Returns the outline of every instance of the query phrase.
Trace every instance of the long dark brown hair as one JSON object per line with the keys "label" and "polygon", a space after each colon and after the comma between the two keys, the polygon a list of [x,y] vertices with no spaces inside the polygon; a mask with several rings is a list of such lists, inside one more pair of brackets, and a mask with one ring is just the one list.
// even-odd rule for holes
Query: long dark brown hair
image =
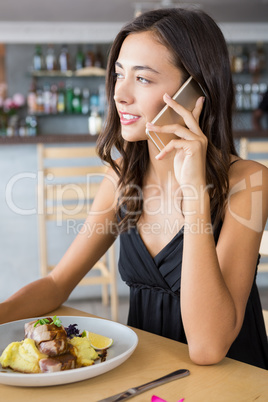
{"label": "long dark brown hair", "polygon": [[[211,201],[211,213],[215,225],[223,219],[226,200],[229,188],[228,173],[230,162],[230,154],[236,155],[232,131],[233,82],[231,73],[227,46],[223,34],[213,19],[202,11],[179,8],[172,9],[160,9],[144,13],[121,29],[114,41],[110,53],[107,68],[106,88],[108,100],[108,111],[106,125],[97,142],[98,151],[101,158],[110,164],[119,176],[119,185],[123,202],[118,202],[118,214],[122,231],[129,222],[136,224],[142,213],[143,202],[140,192],[142,188],[144,173],[147,169],[149,158],[147,141],[127,142],[122,138],[120,130],[120,120],[114,103],[115,73],[115,63],[118,57],[123,41],[129,34],[147,31],[153,32],[156,38],[170,50],[173,56],[173,62],[180,70],[184,79],[191,75],[201,85],[205,92],[206,98],[202,113],[199,121],[201,129],[208,139],[206,175]],[[112,155],[115,148],[121,156],[120,165],[118,165]]]}

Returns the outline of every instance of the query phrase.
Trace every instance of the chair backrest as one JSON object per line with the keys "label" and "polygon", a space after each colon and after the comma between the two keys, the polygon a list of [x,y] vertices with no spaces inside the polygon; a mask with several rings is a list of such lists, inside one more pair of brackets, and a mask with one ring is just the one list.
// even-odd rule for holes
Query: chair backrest
{"label": "chair backrest", "polygon": [[[38,144],[38,208],[39,230],[40,258],[41,275],[45,276],[53,269],[56,261],[49,265],[49,244],[48,227],[49,223],[54,222],[53,233],[60,227],[66,225],[71,222],[72,228],[76,224],[81,226],[90,210],[91,205],[98,190],[100,184],[108,168],[101,161],[96,152],[95,147],[89,146],[68,146],[64,147],[46,146],[42,144]],[[98,275],[92,276],[92,272],[81,281],[79,285],[92,285],[101,284],[103,289],[102,293],[104,303],[107,304],[108,296],[107,289],[107,285],[111,285],[112,319],[117,320],[116,268],[114,244],[99,262],[96,263],[92,270],[98,270]],[[61,243],[63,237],[59,236]]]}
{"label": "chair backrest", "polygon": [[[260,249],[260,254],[263,259],[266,259],[267,261],[268,255],[268,230],[264,230],[261,242]],[[268,262],[262,261],[262,258],[260,263],[258,268],[259,272],[268,272]]]}
{"label": "chair backrest", "polygon": [[240,143],[239,154],[241,158],[246,159],[251,159],[263,164],[268,167],[268,140],[252,139],[244,138],[244,137],[240,139]]}
{"label": "chair backrest", "polygon": [[52,220],[67,219],[73,217],[77,219],[84,219],[96,194],[100,183],[107,169],[104,165],[100,164],[100,160],[97,155],[94,147],[46,147],[39,143],[38,147],[39,175],[43,175],[39,179],[39,188],[40,192],[39,197],[39,211],[43,211],[47,220]]}
{"label": "chair backrest", "polygon": [[[239,154],[241,158],[254,160],[268,167],[268,140],[241,138],[240,141]],[[268,257],[268,230],[264,231],[260,247],[260,253],[262,257]],[[260,261],[258,270],[264,272],[262,271],[268,272],[268,263]]]}
{"label": "chair backrest", "polygon": [[264,256],[268,256],[268,230],[265,230],[263,233],[263,234],[260,247],[260,254]]}

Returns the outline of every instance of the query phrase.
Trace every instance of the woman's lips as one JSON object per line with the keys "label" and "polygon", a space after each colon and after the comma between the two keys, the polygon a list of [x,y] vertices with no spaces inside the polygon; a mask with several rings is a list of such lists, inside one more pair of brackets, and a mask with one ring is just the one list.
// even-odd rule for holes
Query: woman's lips
{"label": "woman's lips", "polygon": [[120,121],[122,125],[128,125],[132,124],[136,122],[140,119],[140,116],[134,115],[133,114],[120,112]]}

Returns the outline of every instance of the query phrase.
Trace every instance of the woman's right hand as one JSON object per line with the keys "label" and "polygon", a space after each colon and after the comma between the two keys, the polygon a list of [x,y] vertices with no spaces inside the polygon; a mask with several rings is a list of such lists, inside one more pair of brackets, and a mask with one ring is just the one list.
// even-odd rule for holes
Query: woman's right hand
{"label": "woman's right hand", "polygon": [[199,118],[202,111],[204,100],[206,98],[200,97],[197,101],[194,110],[191,112],[180,105],[166,94],[165,93],[164,99],[166,103],[170,107],[183,118],[186,126],[178,124],[159,126],[152,125],[151,123],[147,123],[147,128],[159,133],[174,133],[179,138],[170,141],[165,147],[156,157],[156,159],[161,160],[165,158],[165,156],[174,150],[176,151],[174,159],[174,172],[178,182],[182,188],[188,186],[193,186],[206,185],[206,164],[207,138],[201,130],[199,124]]}

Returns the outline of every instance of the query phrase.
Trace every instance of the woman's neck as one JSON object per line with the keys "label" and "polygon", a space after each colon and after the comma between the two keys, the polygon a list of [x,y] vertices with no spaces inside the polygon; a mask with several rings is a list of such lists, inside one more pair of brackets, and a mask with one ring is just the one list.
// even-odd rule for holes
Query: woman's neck
{"label": "woman's neck", "polygon": [[149,161],[149,165],[147,173],[146,178],[147,185],[154,184],[161,186],[163,189],[168,186],[172,185],[172,187],[178,187],[178,183],[175,177],[174,172],[174,151],[167,155],[163,160],[158,160],[154,158],[159,152],[155,145],[149,140],[148,141]]}

